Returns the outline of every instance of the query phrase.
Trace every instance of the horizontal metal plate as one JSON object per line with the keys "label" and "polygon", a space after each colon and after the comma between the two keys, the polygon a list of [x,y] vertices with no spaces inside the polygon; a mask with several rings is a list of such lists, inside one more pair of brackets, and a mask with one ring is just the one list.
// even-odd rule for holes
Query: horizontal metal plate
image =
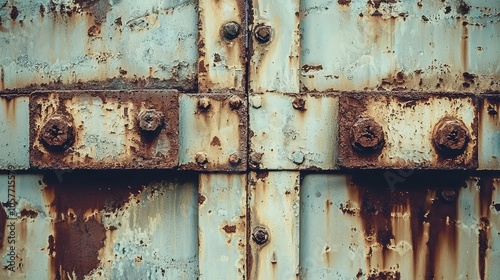
{"label": "horizontal metal plate", "polygon": [[292,170],[305,169],[336,169],[338,128],[337,130],[338,96],[322,94],[314,95],[295,95],[276,93],[267,93],[263,95],[254,94],[249,97],[250,107],[250,159],[250,167],[258,169]]}
{"label": "horizontal metal plate", "polygon": [[481,102],[479,112],[480,116],[479,120],[479,169],[496,170],[500,170],[500,121],[499,117],[500,101],[500,95],[483,95],[481,98]]}
{"label": "horizontal metal plate", "polygon": [[216,171],[246,171],[246,165],[247,154],[246,150],[247,142],[247,108],[243,94],[180,94],[180,114],[179,135],[180,145],[179,164],[181,169]]}
{"label": "horizontal metal plate", "polygon": [[425,93],[394,93],[368,92],[361,94],[353,94],[343,95],[340,100],[339,117],[339,166],[347,168],[406,168],[441,169],[474,169],[478,167],[477,154],[477,119],[476,98],[472,96],[454,94],[450,95]]}
{"label": "horizontal metal plate", "polygon": [[28,105],[29,98],[27,95],[23,96],[19,95],[1,95],[0,100],[0,169],[29,169],[29,146],[28,127],[29,122]]}
{"label": "horizontal metal plate", "polygon": [[177,166],[178,160],[178,95],[176,91],[63,91],[59,92],[38,92],[31,95],[30,100],[30,160],[31,166],[40,168],[65,169],[154,168],[171,168]]}

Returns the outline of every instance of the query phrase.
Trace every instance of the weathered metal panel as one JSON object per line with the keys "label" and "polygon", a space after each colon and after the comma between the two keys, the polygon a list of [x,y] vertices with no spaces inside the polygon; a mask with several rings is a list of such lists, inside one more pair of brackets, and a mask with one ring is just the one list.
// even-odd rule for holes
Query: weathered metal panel
{"label": "weathered metal panel", "polygon": [[127,168],[171,168],[176,166],[178,161],[178,126],[179,116],[177,91],[90,91],[86,92],[72,91],[66,92],[40,92],[31,95],[30,102],[30,161],[32,166],[44,168],[61,169],[87,168],[92,169]]}
{"label": "weathered metal panel", "polygon": [[165,1],[149,0],[138,1],[130,0],[115,1],[101,0],[88,1],[82,0],[36,0],[32,1],[6,1],[0,9],[0,48],[2,52],[0,59],[0,90],[24,88],[139,88],[177,88],[191,91],[196,89],[197,57],[197,1],[189,0],[169,0]]}
{"label": "weathered metal panel", "polygon": [[198,201],[199,206],[198,219],[199,226],[198,230],[199,234],[199,259],[200,279],[245,279],[246,275],[247,245],[247,241],[246,236],[247,232],[246,199],[246,174],[200,174]]}
{"label": "weathered metal panel", "polygon": [[250,164],[252,168],[285,170],[302,169],[332,169],[336,168],[338,131],[337,123],[338,105],[338,97],[333,95],[294,95],[275,93],[267,93],[262,95],[255,94],[250,96],[250,154]]}
{"label": "weathered metal panel", "polygon": [[361,90],[383,90],[456,91],[482,92],[489,90],[497,90],[500,86],[500,53],[496,46],[500,45],[500,1],[463,0],[429,1],[386,1],[364,0],[342,1],[304,0],[301,4],[301,37],[300,78],[302,91]]}
{"label": "weathered metal panel", "polygon": [[347,94],[340,97],[339,122],[339,165],[350,168],[398,168],[409,169],[413,168],[446,169],[477,169],[477,115],[476,98],[472,96],[461,95],[451,96],[436,94],[400,94],[394,93],[388,94],[367,92],[358,95]]}
{"label": "weathered metal panel", "polygon": [[243,94],[180,94],[180,115],[179,134],[180,148],[179,163],[181,168],[193,170],[212,170],[245,171],[247,165],[246,161],[247,155],[246,149],[247,137],[247,106]]}
{"label": "weathered metal panel", "polygon": [[0,169],[25,169],[29,168],[29,129],[28,96],[10,95],[0,95]]}
{"label": "weathered metal panel", "polygon": [[282,92],[299,93],[299,62],[300,43],[299,20],[299,7],[300,5],[298,0],[288,1],[282,1],[252,0],[250,4],[251,10],[249,14],[252,20],[250,28],[251,35],[250,37],[249,91],[254,93],[273,92]]}
{"label": "weathered metal panel", "polygon": [[250,248],[248,265],[249,279],[299,279],[299,237],[300,193],[299,189],[300,181],[299,172],[283,171],[250,173],[248,204],[250,217],[249,231],[252,239],[249,244]]}
{"label": "weathered metal panel", "polygon": [[207,92],[212,91],[229,90],[244,91],[246,83],[246,25],[245,0],[199,0],[199,15],[198,58],[198,81],[199,91]]}
{"label": "weathered metal panel", "polygon": [[[160,172],[84,171],[49,171],[44,174],[0,174],[1,201],[0,212],[1,254],[4,266],[0,273],[0,278],[19,279],[82,279],[86,277],[92,279],[160,279],[194,279],[198,276],[197,197],[197,177],[189,174]],[[15,191],[15,206],[11,208],[12,197],[7,196]],[[15,255],[10,272],[10,255],[12,251]]]}
{"label": "weathered metal panel", "polygon": [[479,109],[479,144],[478,142],[479,150],[479,169],[500,170],[500,124],[499,113],[500,95],[483,95]]}
{"label": "weathered metal panel", "polygon": [[[410,170],[361,173],[351,176],[331,174],[314,174],[306,175],[301,185],[301,216],[300,247],[301,279],[496,279],[500,272],[498,262],[500,249],[498,239],[500,232],[498,205],[500,179],[486,176],[470,177],[462,173],[438,172],[414,173]],[[394,178],[402,179],[395,182]]]}

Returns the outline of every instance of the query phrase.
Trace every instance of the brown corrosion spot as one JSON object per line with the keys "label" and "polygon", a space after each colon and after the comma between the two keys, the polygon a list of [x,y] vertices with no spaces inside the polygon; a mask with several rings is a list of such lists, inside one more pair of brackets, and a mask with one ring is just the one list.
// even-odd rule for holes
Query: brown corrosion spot
{"label": "brown corrosion spot", "polygon": [[221,142],[219,138],[216,136],[214,136],[210,144],[212,146],[221,146]]}
{"label": "brown corrosion spot", "polygon": [[353,147],[357,150],[361,152],[372,152],[377,150],[381,148],[384,144],[384,133],[382,127],[375,121],[372,118],[360,117],[353,125],[351,129],[351,142]]}
{"label": "brown corrosion spot", "polygon": [[10,16],[12,20],[16,20],[19,14],[19,12],[16,6],[12,6],[11,13],[10,11]]}
{"label": "brown corrosion spot", "polygon": [[448,118],[444,118],[435,126],[433,134],[433,142],[435,146],[440,152],[446,156],[454,157],[463,152],[465,149],[469,140],[469,135],[467,129],[465,125],[462,121],[455,118],[450,118],[446,117]]}
{"label": "brown corrosion spot", "polygon": [[369,274],[368,275],[367,279],[370,280],[397,280],[401,279],[401,275],[399,271],[374,271]]}
{"label": "brown corrosion spot", "polygon": [[24,209],[23,210],[22,209],[20,213],[22,218],[23,217],[34,219],[38,216],[38,213],[32,210]]}
{"label": "brown corrosion spot", "polygon": [[466,4],[468,3],[462,2],[458,5],[457,10],[460,14],[465,15],[469,13],[470,9],[470,5]]}
{"label": "brown corrosion spot", "polygon": [[205,202],[206,198],[205,196],[200,193],[198,193],[198,204],[201,205]]}
{"label": "brown corrosion spot", "polygon": [[479,227],[479,237],[478,235],[479,253],[478,263],[479,269],[480,279],[483,280],[485,279],[486,261],[487,255],[487,251],[489,247],[488,242],[488,233],[490,224],[488,218],[484,217],[483,216],[480,220]]}
{"label": "brown corrosion spot", "polygon": [[39,11],[41,17],[44,17],[45,12],[45,8],[43,4],[40,4]]}
{"label": "brown corrosion spot", "polygon": [[229,234],[231,233],[235,233],[236,231],[236,225],[225,225],[223,228],[224,231]]}
{"label": "brown corrosion spot", "polygon": [[339,3],[337,4],[344,5],[348,6],[351,2],[351,0],[338,0],[337,2]]}
{"label": "brown corrosion spot", "polygon": [[62,115],[54,115],[49,118],[41,128],[39,137],[42,144],[49,150],[57,152],[61,152],[65,150],[71,146],[74,142],[75,138],[74,126],[72,121],[69,117]]}
{"label": "brown corrosion spot", "polygon": [[87,34],[90,37],[95,37],[99,35],[100,35],[101,31],[101,26],[99,25],[93,25],[88,29]]}
{"label": "brown corrosion spot", "polygon": [[302,71],[308,73],[306,72],[313,71],[319,71],[323,69],[323,66],[321,65],[306,65],[308,64],[301,66]]}

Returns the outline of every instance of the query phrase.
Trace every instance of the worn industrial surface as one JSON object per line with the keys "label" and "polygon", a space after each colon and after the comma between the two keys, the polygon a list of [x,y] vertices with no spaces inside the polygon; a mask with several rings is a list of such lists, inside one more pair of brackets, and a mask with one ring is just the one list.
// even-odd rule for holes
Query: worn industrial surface
{"label": "worn industrial surface", "polygon": [[4,0],[0,2],[0,261],[0,279],[461,279],[496,280],[500,274],[500,122],[498,118],[500,82],[500,1],[466,0],[294,0],[290,1],[244,0]]}
{"label": "worn industrial surface", "polygon": [[178,156],[178,136],[179,108],[177,91],[73,91],[59,92],[38,92],[31,95],[30,100],[30,164],[35,167],[58,169],[74,169],[78,168],[93,169],[128,168],[171,168],[177,166]]}
{"label": "worn industrial surface", "polygon": [[29,93],[33,88],[43,89],[73,89],[90,88],[94,89],[111,88],[119,89],[128,88],[174,88],[191,91],[196,90],[197,66],[197,2],[190,0],[169,0],[165,1],[149,0],[138,1],[132,0],[111,1],[107,0],[44,0],[22,1],[7,0],[0,3],[0,90],[15,90]]}
{"label": "worn industrial surface", "polygon": [[388,94],[380,93],[367,92],[363,93],[343,95],[340,99],[339,118],[339,164],[344,167],[351,168],[357,167],[370,168],[388,168],[473,169],[477,168],[477,99],[473,96],[450,96],[438,94],[400,94],[394,93]]}

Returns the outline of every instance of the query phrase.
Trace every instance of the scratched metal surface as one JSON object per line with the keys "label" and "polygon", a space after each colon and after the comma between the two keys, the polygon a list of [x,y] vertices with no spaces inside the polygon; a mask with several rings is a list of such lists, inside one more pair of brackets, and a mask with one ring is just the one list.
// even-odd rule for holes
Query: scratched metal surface
{"label": "scratched metal surface", "polygon": [[0,10],[0,47],[2,54],[0,58],[0,90],[18,89],[22,91],[29,91],[34,88],[99,88],[164,87],[191,90],[195,89],[197,68],[197,1],[187,0],[169,0],[165,1],[147,0],[142,1],[126,0],[119,1],[97,0],[52,0],[12,1],[3,1]]}
{"label": "scratched metal surface", "polygon": [[358,90],[374,89],[387,90],[435,90],[452,92],[471,91],[480,93],[489,90],[498,90],[500,77],[500,51],[496,46],[500,45],[500,1],[470,0],[466,1],[456,0],[435,1],[431,0],[407,1],[393,0],[354,0],[350,1],[322,0],[303,0],[301,4],[301,14],[300,27],[301,32],[300,71],[301,91]]}
{"label": "scratched metal surface", "polygon": [[28,96],[2,95],[0,98],[0,170],[13,169],[29,169],[29,121],[28,104],[29,100]]}
{"label": "scratched metal surface", "polygon": [[[198,193],[197,176],[174,174],[162,172],[153,173],[109,172],[50,171],[44,174],[0,173],[0,242],[0,251],[3,267],[0,271],[0,278],[5,279],[118,279],[195,279],[198,274]],[[15,189],[16,205],[13,209],[8,204],[8,187]],[[10,251],[15,251],[13,272],[9,270]],[[9,181],[16,181],[13,188]]]}
{"label": "scratched metal surface", "polygon": [[[352,175],[330,174],[311,174],[305,176],[301,185],[300,246],[301,279],[496,279],[500,273],[499,263],[500,259],[500,206],[499,178],[486,176],[470,177],[461,173],[400,173],[396,170],[383,172]],[[403,180],[394,182],[386,179],[398,176]]]}

